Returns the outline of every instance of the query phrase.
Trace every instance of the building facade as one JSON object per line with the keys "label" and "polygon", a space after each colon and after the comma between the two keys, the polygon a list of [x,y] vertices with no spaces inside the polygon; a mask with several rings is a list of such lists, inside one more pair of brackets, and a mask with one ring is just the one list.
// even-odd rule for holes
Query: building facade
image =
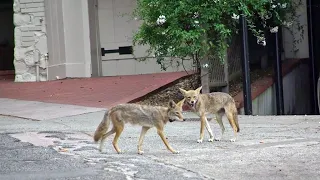
{"label": "building facade", "polygon": [[[136,0],[13,0],[4,0],[0,6],[5,7],[9,10],[10,2],[13,13],[13,18],[7,20],[8,22],[13,21],[14,27],[11,46],[14,49],[13,54],[13,62],[16,82],[39,81],[53,80],[68,77],[86,77],[109,76],[142,74],[163,72],[152,56],[145,62],[138,62],[133,58],[146,56],[145,51],[147,47],[133,47],[134,51],[134,57],[131,53],[120,54],[116,51],[120,49],[125,49],[132,46],[132,37],[133,31],[139,27],[139,21],[131,20],[129,15],[135,7]],[[303,41],[294,47],[292,46],[295,34],[283,29],[283,33],[284,55],[285,59],[292,58],[308,58],[308,43],[307,18],[306,3],[298,10],[301,15],[300,19],[300,23],[304,24],[305,32]],[[167,72],[180,71],[184,71],[180,59],[169,59]],[[193,64],[191,60],[183,63],[187,70],[191,70]]]}
{"label": "building facade", "polygon": [[[139,25],[138,21],[129,21],[130,17],[122,14],[131,13],[135,5],[135,1],[131,0],[70,0],[66,1],[62,0],[14,0],[13,6],[14,16],[14,39],[15,43],[14,52],[15,81],[19,82],[24,81],[36,81],[37,79],[41,81],[51,80],[68,77],[84,77],[107,76],[142,74],[163,72],[152,56],[146,62],[137,62],[135,58],[144,57],[145,53],[146,47],[133,47],[134,54],[105,53],[100,49],[111,50],[117,50],[132,47],[132,39],[133,31],[137,29]],[[175,59],[168,59],[168,70],[165,72],[182,71],[185,69],[181,66],[181,60]],[[192,61],[184,61],[185,68],[188,70],[192,69]]]}

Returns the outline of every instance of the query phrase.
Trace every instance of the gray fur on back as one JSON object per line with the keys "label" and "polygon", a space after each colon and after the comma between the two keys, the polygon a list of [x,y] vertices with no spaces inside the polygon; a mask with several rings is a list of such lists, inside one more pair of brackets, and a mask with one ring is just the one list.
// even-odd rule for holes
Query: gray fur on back
{"label": "gray fur on back", "polygon": [[126,123],[135,124],[133,125],[138,124],[142,126],[153,127],[160,121],[162,121],[168,118],[167,114],[168,108],[164,107],[156,106],[149,106],[145,105],[133,104],[127,103],[129,104],[120,104],[114,107],[110,110],[110,113],[116,114],[118,120],[123,122]]}

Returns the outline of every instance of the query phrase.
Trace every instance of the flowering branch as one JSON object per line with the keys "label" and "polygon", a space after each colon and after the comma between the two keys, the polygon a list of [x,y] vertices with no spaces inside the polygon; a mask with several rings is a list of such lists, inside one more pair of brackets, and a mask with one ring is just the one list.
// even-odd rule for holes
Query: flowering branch
{"label": "flowering branch", "polygon": [[149,48],[147,52],[154,55],[160,65],[164,63],[165,57],[175,57],[183,59],[190,57],[196,57],[198,61],[208,55],[213,59],[217,59],[223,61],[227,49],[234,34],[238,33],[239,29],[239,15],[241,14],[245,16],[248,23],[248,28],[257,39],[257,43],[266,46],[265,32],[269,31],[272,33],[278,32],[280,26],[290,26],[294,20],[296,9],[299,4],[291,0],[196,0],[192,1],[186,0],[175,1],[169,0],[138,0],[136,9],[132,15],[138,19],[142,19],[142,23],[139,29],[134,35],[133,41],[134,45],[147,45]]}

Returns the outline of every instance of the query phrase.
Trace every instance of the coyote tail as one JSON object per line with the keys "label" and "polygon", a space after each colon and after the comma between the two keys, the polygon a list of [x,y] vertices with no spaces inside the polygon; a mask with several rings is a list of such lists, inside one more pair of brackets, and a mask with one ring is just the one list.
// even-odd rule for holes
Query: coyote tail
{"label": "coyote tail", "polygon": [[95,142],[99,141],[104,134],[105,134],[109,127],[110,123],[109,111],[108,113],[107,111],[104,115],[103,119],[102,120],[96,130],[94,134],[94,140]]}

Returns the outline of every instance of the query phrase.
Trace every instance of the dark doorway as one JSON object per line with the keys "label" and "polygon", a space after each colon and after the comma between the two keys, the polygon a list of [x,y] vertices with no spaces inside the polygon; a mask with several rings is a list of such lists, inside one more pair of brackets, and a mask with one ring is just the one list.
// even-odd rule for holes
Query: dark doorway
{"label": "dark doorway", "polygon": [[319,25],[320,17],[320,1],[318,0],[312,0],[311,8],[312,12],[312,24],[313,38],[313,42],[314,56],[316,64],[318,68],[316,69],[319,69],[320,62],[319,64],[320,58],[320,23]]}
{"label": "dark doorway", "polygon": [[14,66],[13,62],[14,58],[14,33],[13,12],[13,0],[1,0],[0,3],[0,25],[1,23],[0,30],[0,71],[0,75],[5,75],[4,71],[5,72],[10,72],[9,74],[13,72],[14,72]]}
{"label": "dark doorway", "polygon": [[317,83],[319,76],[319,68],[320,62],[319,64],[320,56],[320,34],[319,36],[320,27],[319,23],[320,17],[320,4],[319,0],[306,0],[308,9],[308,24],[309,56],[309,68],[310,82],[311,80],[310,87],[310,91],[311,95],[310,98],[312,102],[311,101],[312,114],[319,114],[317,98],[317,94],[319,90],[317,88]]}

